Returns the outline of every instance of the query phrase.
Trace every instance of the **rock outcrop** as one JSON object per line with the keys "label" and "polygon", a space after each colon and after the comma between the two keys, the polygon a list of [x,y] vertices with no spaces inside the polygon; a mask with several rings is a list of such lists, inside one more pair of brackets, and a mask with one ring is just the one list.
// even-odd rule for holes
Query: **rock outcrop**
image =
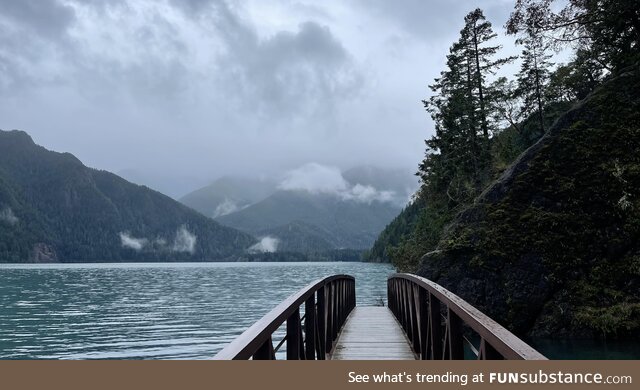
{"label": "rock outcrop", "polygon": [[458,294],[504,325],[521,335],[572,337],[638,337],[640,333],[640,71],[636,65],[612,78],[560,118],[543,138],[522,154],[504,174],[481,194],[471,207],[460,213],[446,230],[437,250],[427,254],[422,258],[419,274],[433,280]]}

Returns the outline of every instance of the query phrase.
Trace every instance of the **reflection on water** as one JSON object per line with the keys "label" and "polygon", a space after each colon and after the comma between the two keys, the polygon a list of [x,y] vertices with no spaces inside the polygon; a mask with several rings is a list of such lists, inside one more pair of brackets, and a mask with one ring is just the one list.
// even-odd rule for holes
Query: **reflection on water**
{"label": "reflection on water", "polygon": [[554,359],[612,360],[640,359],[640,342],[636,341],[596,340],[566,340],[544,339],[538,339],[530,342],[532,346],[544,354],[548,359]]}
{"label": "reflection on water", "polygon": [[0,265],[0,359],[205,359],[211,357],[224,346],[286,297],[316,279],[333,274],[349,274],[356,277],[357,299],[359,305],[373,305],[386,299],[386,277],[394,271],[390,265],[358,263],[175,263],[169,264],[78,264],[56,265]]}

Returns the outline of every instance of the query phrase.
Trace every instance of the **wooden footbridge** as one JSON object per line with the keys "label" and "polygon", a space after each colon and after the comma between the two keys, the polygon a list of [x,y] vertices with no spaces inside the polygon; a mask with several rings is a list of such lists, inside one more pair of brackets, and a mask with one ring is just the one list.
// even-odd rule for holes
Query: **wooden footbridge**
{"label": "wooden footbridge", "polygon": [[[271,360],[282,358],[289,360],[425,360],[474,358],[483,360],[500,359],[540,360],[546,358],[513,334],[456,295],[431,281],[411,274],[394,274],[388,280],[388,306],[356,306],[355,279],[347,275],[336,275],[315,281],[285,300],[248,329],[213,358],[225,360],[238,359]],[[274,336],[283,325],[287,329],[279,340]]]}

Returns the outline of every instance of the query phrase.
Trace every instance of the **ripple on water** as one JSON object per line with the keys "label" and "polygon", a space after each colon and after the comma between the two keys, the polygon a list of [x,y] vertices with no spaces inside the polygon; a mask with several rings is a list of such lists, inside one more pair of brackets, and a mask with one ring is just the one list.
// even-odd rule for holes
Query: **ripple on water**
{"label": "ripple on water", "polygon": [[[205,359],[210,358],[254,322],[289,295],[316,279],[333,274],[349,274],[356,277],[358,303],[370,305],[386,299],[386,277],[394,271],[389,265],[357,263],[173,263],[169,264],[84,264],[62,265],[0,265],[0,359]],[[273,338],[278,341],[285,333],[281,327]]]}

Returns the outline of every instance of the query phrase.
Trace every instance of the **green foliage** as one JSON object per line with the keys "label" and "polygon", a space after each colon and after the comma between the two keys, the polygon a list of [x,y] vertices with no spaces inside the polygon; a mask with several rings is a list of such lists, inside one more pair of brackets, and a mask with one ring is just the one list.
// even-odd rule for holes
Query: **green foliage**
{"label": "green foliage", "polygon": [[[640,42],[640,8],[636,0],[625,1],[615,0],[571,0],[562,2],[551,0],[517,0],[514,11],[507,24],[507,31],[514,33],[528,32],[533,28],[541,32],[545,39],[558,48],[570,45],[588,53],[589,57],[601,67],[611,71],[616,71],[624,67],[632,65],[640,59],[640,50],[638,50]],[[554,3],[562,3],[562,8],[557,12]]]}
{"label": "green foliage", "polygon": [[[470,300],[492,301],[492,305],[485,308],[488,314],[514,330],[545,335],[569,335],[585,337],[596,335],[631,337],[640,330],[640,278],[638,274],[638,259],[640,236],[640,145],[640,72],[637,68],[607,82],[575,108],[560,118],[545,141],[531,151],[518,163],[509,179],[480,198],[449,226],[437,246],[440,258],[431,264],[422,263],[430,276],[434,271],[450,281],[470,278],[486,281],[498,279],[507,281],[505,286],[491,299],[478,290],[468,291]],[[539,299],[533,293],[516,299],[519,290],[538,289]],[[522,272],[519,277],[512,276],[514,267]]]}
{"label": "green foliage", "polygon": [[[473,86],[473,62],[466,47],[470,29],[465,28],[447,56],[447,68],[431,89],[436,93],[425,105],[435,121],[435,136],[427,142],[426,157],[420,165],[422,186],[414,207],[406,210],[382,233],[371,253],[376,258],[389,257],[398,269],[417,272],[447,286],[514,331],[528,334],[585,337],[596,335],[637,337],[640,326],[640,99],[640,72],[638,68],[639,8],[630,3],[604,0],[570,0],[562,11],[554,14],[551,0],[519,0],[506,28],[525,45],[518,83],[501,77],[482,91]],[[569,41],[577,43],[573,60],[549,73],[547,46],[557,47]],[[493,121],[492,137],[482,137],[482,114]]]}

